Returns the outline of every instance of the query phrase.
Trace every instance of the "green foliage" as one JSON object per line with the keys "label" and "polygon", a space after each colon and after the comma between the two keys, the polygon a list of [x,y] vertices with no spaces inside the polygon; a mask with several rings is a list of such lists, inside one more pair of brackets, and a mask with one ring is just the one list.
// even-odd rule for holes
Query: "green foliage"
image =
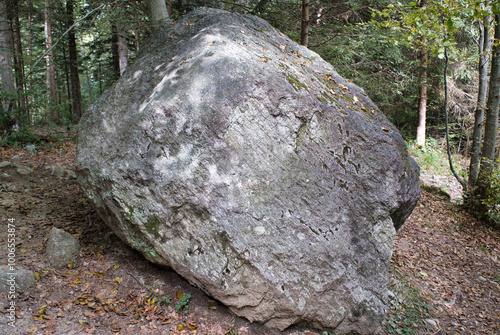
{"label": "green foliage", "polygon": [[186,314],[188,313],[189,305],[189,303],[191,296],[190,294],[185,294],[180,298],[179,305],[178,303],[175,307],[176,311],[180,311],[183,309]]}
{"label": "green foliage", "polygon": [[429,317],[429,313],[430,307],[427,303],[421,296],[418,288],[411,284],[410,279],[406,276],[400,273],[395,269],[391,269],[391,283],[389,287],[394,294],[392,301],[390,301],[389,310],[387,317],[387,330],[389,334],[396,334],[417,335],[421,333],[425,328],[424,320]]}
{"label": "green foliage", "polygon": [[495,228],[500,229],[500,164],[497,162],[494,166],[493,173],[486,179],[487,186],[484,194],[475,197],[474,199],[476,211],[476,216],[481,219],[485,220],[494,226]]}
{"label": "green foliage", "polygon": [[[448,175],[450,174],[448,158],[445,144],[440,142],[429,136],[426,140],[426,146],[422,148],[418,147],[415,142],[411,141],[408,144],[409,152],[419,165],[422,170],[430,174],[439,175]],[[464,164],[459,164],[459,174],[464,175],[466,171],[464,168]],[[457,154],[455,158],[459,158]]]}

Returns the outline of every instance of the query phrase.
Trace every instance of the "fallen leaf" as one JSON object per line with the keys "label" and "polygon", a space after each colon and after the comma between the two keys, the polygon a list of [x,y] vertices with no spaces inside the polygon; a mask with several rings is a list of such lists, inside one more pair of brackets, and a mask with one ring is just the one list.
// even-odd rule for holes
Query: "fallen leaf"
{"label": "fallen leaf", "polygon": [[185,295],[184,294],[181,290],[177,290],[176,293],[176,297],[179,299],[183,299],[181,298]]}
{"label": "fallen leaf", "polygon": [[37,331],[37,327],[34,327],[30,329],[26,332],[31,333],[35,333]]}

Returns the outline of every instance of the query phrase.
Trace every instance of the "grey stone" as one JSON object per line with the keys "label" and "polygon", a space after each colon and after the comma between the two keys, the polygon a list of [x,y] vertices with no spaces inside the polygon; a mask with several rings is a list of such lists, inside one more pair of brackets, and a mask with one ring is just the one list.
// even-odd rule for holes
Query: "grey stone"
{"label": "grey stone", "polygon": [[259,18],[210,9],[199,9],[177,20],[176,24],[167,23],[158,28],[123,76],[83,116],[79,124],[76,173],[80,184],[104,220],[118,236],[154,262],[171,268],[239,315],[274,328],[284,329],[295,323],[345,333],[373,334],[381,325],[387,309],[387,273],[396,231],[411,213],[420,195],[418,166],[409,156],[402,137],[359,87],[339,76],[332,67],[313,52],[296,44]]}
{"label": "grey stone", "polygon": [[30,287],[35,285],[35,281],[34,274],[32,271],[24,269],[17,269],[15,265],[11,265],[13,267],[5,266],[0,267],[0,292],[22,291]]}
{"label": "grey stone", "polygon": [[36,146],[33,144],[27,144],[29,145],[25,145],[27,146],[25,147],[28,152],[33,155],[37,155]]}
{"label": "grey stone", "polygon": [[3,180],[9,180],[11,179],[11,175],[10,175],[7,173],[2,173],[4,174],[0,174],[0,179]]}
{"label": "grey stone", "polygon": [[438,329],[439,328],[438,324],[435,320],[431,319],[425,319],[425,323],[430,327],[434,329]]}
{"label": "grey stone", "polygon": [[18,167],[16,171],[17,171],[18,174],[23,175],[28,175],[32,173],[33,171],[34,170],[30,168],[25,166],[20,166],[22,167]]}
{"label": "grey stone", "polygon": [[46,168],[47,170],[51,170],[51,175],[55,177],[62,177],[64,176],[66,172],[64,168],[65,167],[55,166],[47,166]]}
{"label": "grey stone", "polygon": [[46,255],[48,262],[51,267],[60,268],[64,268],[70,263],[76,263],[79,252],[79,244],[78,239],[63,230],[53,227],[50,232],[46,248]]}
{"label": "grey stone", "polygon": [[76,179],[77,177],[74,171],[70,170],[66,170],[66,174],[71,177],[71,178]]}
{"label": "grey stone", "polygon": [[14,165],[16,167],[21,167],[22,165],[20,161],[20,159],[18,155],[16,155],[12,157],[11,161],[12,165]]}
{"label": "grey stone", "polygon": [[4,162],[0,162],[0,168],[3,168],[8,167],[12,165],[12,163],[8,161],[2,161]]}

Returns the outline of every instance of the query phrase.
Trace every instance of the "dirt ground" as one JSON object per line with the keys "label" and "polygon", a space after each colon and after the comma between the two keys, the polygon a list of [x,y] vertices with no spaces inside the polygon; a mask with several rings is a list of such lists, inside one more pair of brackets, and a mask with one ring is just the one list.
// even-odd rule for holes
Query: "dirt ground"
{"label": "dirt ground", "polygon": [[[16,269],[32,270],[37,278],[35,286],[15,294],[16,318],[14,327],[10,324],[8,308],[10,300],[6,291],[0,294],[0,334],[211,334],[216,335],[257,334],[318,335],[322,332],[299,328],[290,329],[284,332],[273,331],[234,316],[230,311],[172,272],[149,263],[138,253],[122,243],[100,219],[80,190],[75,179],[68,176],[54,177],[46,167],[52,165],[63,166],[71,171],[74,167],[75,144],[67,143],[48,150],[39,150],[36,157],[24,149],[0,148],[0,161],[8,161],[17,153],[20,157],[21,163],[34,169],[30,175],[19,175],[13,167],[0,168],[0,257],[2,265],[6,263],[7,221],[14,218],[16,238]],[[391,283],[401,283],[394,277],[405,278],[405,285],[417,288],[422,303],[429,306],[428,323],[418,324],[397,316],[404,314],[405,303],[396,290],[388,320],[396,327],[403,326],[417,334],[500,334],[500,234],[477,221],[461,207],[451,204],[438,193],[424,192],[422,199],[410,218],[398,234],[392,261]],[[47,265],[45,247],[49,231],[54,226],[65,230],[79,238],[81,249],[79,259],[72,269],[54,270]],[[181,298],[190,294],[190,298],[182,305]],[[386,328],[385,333],[398,333],[392,328]],[[164,301],[167,294],[170,302]]]}

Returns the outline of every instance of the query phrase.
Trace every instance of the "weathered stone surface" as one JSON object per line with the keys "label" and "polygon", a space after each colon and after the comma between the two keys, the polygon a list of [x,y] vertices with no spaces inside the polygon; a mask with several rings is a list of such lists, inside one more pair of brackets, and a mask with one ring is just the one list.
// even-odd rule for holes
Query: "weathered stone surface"
{"label": "weathered stone surface", "polygon": [[16,167],[21,167],[22,165],[20,161],[20,159],[18,155],[16,155],[12,157],[11,160],[12,165],[14,165]]}
{"label": "weathered stone surface", "polygon": [[385,317],[387,298],[386,276],[396,231],[410,214],[420,195],[417,164],[409,157],[403,139],[360,88],[339,76],[331,66],[314,53],[296,44],[259,18],[201,8],[183,17],[174,25],[167,23],[158,29],[142,50],[135,62],[83,117],[79,125],[77,168],[78,181],[103,218],[119,237],[144,254],[149,260],[170,267],[241,316],[282,329],[299,322],[341,332],[374,333]]}
{"label": "weathered stone surface", "polygon": [[46,255],[48,262],[51,267],[60,268],[64,268],[70,263],[76,262],[79,252],[79,244],[78,239],[74,237],[66,231],[53,227],[50,232],[46,248]]}
{"label": "weathered stone surface", "polygon": [[32,271],[24,269],[18,269],[13,266],[9,270],[9,266],[2,266],[0,269],[0,292],[15,292],[22,291],[31,286],[35,285],[35,281],[34,274]]}
{"label": "weathered stone surface", "polygon": [[32,173],[33,171],[34,170],[30,168],[25,166],[22,166],[18,167],[16,171],[17,171],[18,174],[23,175],[28,175]]}
{"label": "weathered stone surface", "polygon": [[0,162],[0,168],[10,167],[12,164],[11,162],[7,161],[2,161],[4,162]]}

